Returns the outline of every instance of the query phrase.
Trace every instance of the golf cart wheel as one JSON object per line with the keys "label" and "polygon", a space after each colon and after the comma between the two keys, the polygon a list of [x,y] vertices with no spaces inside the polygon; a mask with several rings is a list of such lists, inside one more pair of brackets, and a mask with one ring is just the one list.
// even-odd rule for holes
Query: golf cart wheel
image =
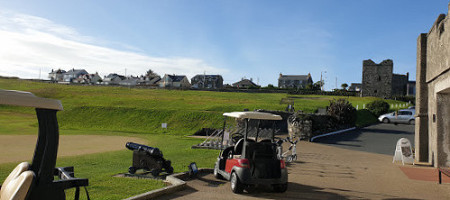
{"label": "golf cart wheel", "polygon": [[244,186],[240,181],[236,173],[234,171],[231,176],[231,189],[233,193],[242,193],[244,188]]}
{"label": "golf cart wheel", "polygon": [[219,168],[218,163],[216,163],[214,169],[213,173],[215,178],[219,179],[223,179],[222,175],[218,173],[220,172],[218,172]]}
{"label": "golf cart wheel", "polygon": [[136,168],[134,167],[129,167],[128,171],[130,174],[134,174],[136,172]]}
{"label": "golf cart wheel", "polygon": [[384,123],[390,123],[390,120],[387,118],[385,118],[381,121]]}
{"label": "golf cart wheel", "polygon": [[410,126],[411,125],[415,125],[415,120],[413,119],[409,121]]}
{"label": "golf cart wheel", "polygon": [[283,184],[277,184],[273,185],[273,190],[278,193],[284,193],[287,189],[287,183]]}

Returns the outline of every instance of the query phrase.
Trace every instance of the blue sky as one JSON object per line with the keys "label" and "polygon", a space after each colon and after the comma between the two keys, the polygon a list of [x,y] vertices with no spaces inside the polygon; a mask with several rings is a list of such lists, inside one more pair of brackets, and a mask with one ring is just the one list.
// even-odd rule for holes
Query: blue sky
{"label": "blue sky", "polygon": [[394,59],[394,73],[410,73],[410,80],[415,80],[416,54],[416,41],[420,33],[428,32],[439,13],[447,13],[448,0],[421,1],[417,0],[358,0],[260,1],[225,0],[221,1],[207,0],[114,1],[45,1],[0,0],[0,71],[0,75],[34,78],[45,78],[51,69],[83,68],[92,73],[99,72],[102,76],[112,72],[130,75],[140,75],[150,68],[159,74],[184,74],[190,78],[196,74],[222,74],[226,83],[234,83],[243,77],[250,78],[262,85],[272,84],[276,86],[279,73],[291,75],[311,74],[315,83],[323,72],[326,90],[337,87],[344,83],[361,82],[362,60],[371,59],[378,63],[385,59]]}

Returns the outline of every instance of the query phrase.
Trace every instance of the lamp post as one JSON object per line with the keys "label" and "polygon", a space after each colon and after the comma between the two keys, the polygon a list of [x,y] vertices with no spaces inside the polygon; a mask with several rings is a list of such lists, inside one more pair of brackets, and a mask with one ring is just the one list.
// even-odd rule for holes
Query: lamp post
{"label": "lamp post", "polygon": [[321,75],[320,79],[321,89],[323,92],[324,78],[322,78],[322,72],[324,74],[328,71],[321,71]]}

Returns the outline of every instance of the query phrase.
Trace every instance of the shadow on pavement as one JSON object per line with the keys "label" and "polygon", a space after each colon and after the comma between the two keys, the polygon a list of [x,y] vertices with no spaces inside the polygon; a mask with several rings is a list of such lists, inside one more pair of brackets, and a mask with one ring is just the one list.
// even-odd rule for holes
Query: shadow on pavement
{"label": "shadow on pavement", "polygon": [[258,186],[254,192],[250,193],[245,193],[241,195],[243,196],[254,197],[264,199],[349,199],[349,197],[343,196],[339,194],[335,193],[329,192],[324,191],[324,188],[315,187],[296,183],[288,182],[288,190],[284,193],[266,192],[268,191],[272,191],[272,187],[264,185],[262,186]]}

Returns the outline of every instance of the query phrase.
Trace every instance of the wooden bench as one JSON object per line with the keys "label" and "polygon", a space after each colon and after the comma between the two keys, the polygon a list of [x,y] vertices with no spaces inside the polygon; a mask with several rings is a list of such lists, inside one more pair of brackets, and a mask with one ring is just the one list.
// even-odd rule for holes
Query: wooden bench
{"label": "wooden bench", "polygon": [[442,176],[441,178],[442,174],[443,174],[449,177],[450,177],[450,169],[446,168],[440,168],[438,169],[439,171],[439,184],[443,183],[442,182]]}

